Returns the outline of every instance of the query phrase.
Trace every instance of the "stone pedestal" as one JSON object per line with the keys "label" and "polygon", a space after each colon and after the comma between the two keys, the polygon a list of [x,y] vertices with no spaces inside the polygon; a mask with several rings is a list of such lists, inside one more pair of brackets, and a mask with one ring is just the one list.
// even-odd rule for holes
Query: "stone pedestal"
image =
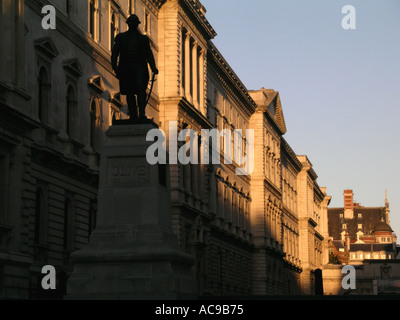
{"label": "stone pedestal", "polygon": [[171,227],[169,177],[168,166],[150,165],[146,160],[146,151],[153,142],[146,142],[147,131],[158,127],[154,123],[126,125],[113,125],[106,133],[107,138],[101,156],[100,178],[97,226],[90,238],[89,244],[83,249],[73,253],[71,257],[74,264],[74,271],[68,281],[66,299],[149,299],[153,300],[176,299],[195,299],[195,280],[191,270],[194,260],[191,256],[184,253],[179,247]]}

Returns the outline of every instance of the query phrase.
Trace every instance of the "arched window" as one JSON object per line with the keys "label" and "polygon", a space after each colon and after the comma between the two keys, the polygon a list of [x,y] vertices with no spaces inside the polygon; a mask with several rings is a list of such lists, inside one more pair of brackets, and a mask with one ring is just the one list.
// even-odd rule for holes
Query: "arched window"
{"label": "arched window", "polygon": [[111,121],[110,125],[112,125],[112,124],[116,122],[114,121],[120,120],[120,116],[119,112],[115,110],[111,110]]}
{"label": "arched window", "polygon": [[110,32],[111,40],[110,38],[111,48],[113,48],[114,44],[114,42],[118,27],[117,24],[117,14],[113,11],[111,15]]}
{"label": "arched window", "polygon": [[182,41],[181,48],[182,46],[181,53],[181,60],[182,58],[181,65],[181,78],[183,94],[184,96],[184,92],[186,83],[186,65],[187,61],[185,45],[187,36],[187,32],[183,27],[182,29],[182,33],[181,35]]}
{"label": "arched window", "polygon": [[69,137],[73,137],[75,133],[75,122],[77,121],[76,117],[77,107],[76,109],[77,104],[75,92],[74,88],[71,86],[69,86],[67,91],[66,102],[66,131]]}
{"label": "arched window", "polygon": [[89,7],[89,32],[93,39],[95,38],[95,30],[96,6],[96,0],[90,0]]}
{"label": "arched window", "polygon": [[45,67],[41,67],[39,72],[38,83],[38,115],[39,119],[43,122],[48,122],[48,113],[50,101],[50,92],[51,86],[48,73]]}
{"label": "arched window", "polygon": [[97,151],[98,147],[98,121],[97,102],[95,98],[91,100],[90,111],[90,146],[92,147],[93,151]]}

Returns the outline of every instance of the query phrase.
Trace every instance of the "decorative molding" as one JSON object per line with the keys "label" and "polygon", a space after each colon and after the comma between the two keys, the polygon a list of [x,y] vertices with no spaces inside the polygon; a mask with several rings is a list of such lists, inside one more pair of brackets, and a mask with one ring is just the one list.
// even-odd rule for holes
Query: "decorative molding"
{"label": "decorative molding", "polygon": [[82,76],[84,73],[82,66],[77,58],[70,58],[72,59],[68,59],[63,62],[63,67],[69,72],[73,75],[78,78]]}
{"label": "decorative molding", "polygon": [[92,88],[99,92],[100,93],[104,93],[106,90],[102,76],[98,75],[96,75],[94,76],[88,80],[88,85]]}
{"label": "decorative molding", "polygon": [[182,5],[185,5],[186,9],[188,9],[188,12],[191,13],[194,18],[194,23],[198,25],[200,30],[201,31],[210,39],[212,39],[217,35],[215,31],[204,15],[204,7],[196,0],[182,0]]}
{"label": "decorative molding", "polygon": [[121,99],[121,93],[119,92],[114,92],[111,96],[111,102],[118,107],[119,107],[119,109],[123,108],[125,106]]}
{"label": "decorative molding", "polygon": [[[57,16],[57,30],[60,34],[64,35],[66,39],[72,42],[76,47],[80,49],[102,66],[112,74],[113,72],[111,65],[111,56],[109,52],[108,52],[98,44],[86,33],[76,25],[69,20],[61,11]],[[25,2],[35,13],[41,16],[41,10],[43,6],[43,2],[39,0],[30,0]]]}
{"label": "decorative molding", "polygon": [[50,37],[43,37],[45,38],[41,38],[34,41],[34,46],[35,46],[37,50],[39,50],[48,57],[52,59],[53,58],[57,57],[59,55],[59,51],[57,49],[54,43]]}
{"label": "decorative molding", "polygon": [[[228,64],[212,42],[209,42],[209,46],[208,51],[206,57],[208,64],[208,68],[214,71],[213,74],[215,74],[217,82],[223,86],[224,91],[230,94],[234,101],[246,111],[249,117],[254,113],[257,107],[256,103],[251,97],[243,84],[237,76],[232,70]],[[236,89],[237,95],[232,88]],[[218,68],[221,72],[217,72]]]}

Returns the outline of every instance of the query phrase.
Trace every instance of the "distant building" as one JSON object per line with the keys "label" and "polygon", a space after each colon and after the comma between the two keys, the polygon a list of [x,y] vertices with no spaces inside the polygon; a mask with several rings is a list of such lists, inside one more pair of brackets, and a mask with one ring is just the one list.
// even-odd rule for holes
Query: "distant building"
{"label": "distant building", "polygon": [[[364,207],[354,202],[352,190],[344,190],[344,207],[338,208],[328,208],[328,222],[329,242],[328,246],[329,256],[329,263],[323,266],[323,286],[325,295],[391,295],[400,293],[400,261],[397,257],[398,253],[397,238],[390,226],[389,205],[386,192],[385,199],[385,205],[381,207]],[[342,281],[344,274],[342,270],[343,265],[353,265],[355,269],[356,288],[352,289],[343,288]]]}
{"label": "distant building", "polygon": [[344,190],[344,208],[328,208],[328,225],[330,240],[330,258],[336,257],[342,263],[348,263],[352,264],[361,263],[366,259],[396,259],[397,238],[390,226],[389,213],[390,215],[389,204],[386,192],[385,202],[385,206],[379,207],[364,207],[357,203],[353,203],[353,190]]}
{"label": "distant building", "polygon": [[354,289],[348,288],[343,288],[342,281],[344,275],[342,272],[342,265],[329,264],[323,267],[324,295],[382,295],[391,296],[400,294],[400,259],[389,260],[371,259],[369,260],[364,260],[363,264],[354,265],[356,274],[354,279],[356,285]]}

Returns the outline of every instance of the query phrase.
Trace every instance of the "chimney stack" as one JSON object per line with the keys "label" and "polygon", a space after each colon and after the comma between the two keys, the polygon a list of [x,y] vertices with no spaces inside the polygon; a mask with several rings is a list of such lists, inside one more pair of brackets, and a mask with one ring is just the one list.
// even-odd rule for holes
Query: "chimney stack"
{"label": "chimney stack", "polygon": [[345,238],[345,246],[347,251],[350,251],[350,237],[348,233],[346,233]]}
{"label": "chimney stack", "polygon": [[390,225],[389,216],[390,212],[388,199],[387,190],[385,190],[385,207],[386,223]]}
{"label": "chimney stack", "polygon": [[353,219],[354,215],[354,208],[353,191],[351,190],[344,190],[344,194],[343,192],[344,198],[344,215],[345,219]]}

